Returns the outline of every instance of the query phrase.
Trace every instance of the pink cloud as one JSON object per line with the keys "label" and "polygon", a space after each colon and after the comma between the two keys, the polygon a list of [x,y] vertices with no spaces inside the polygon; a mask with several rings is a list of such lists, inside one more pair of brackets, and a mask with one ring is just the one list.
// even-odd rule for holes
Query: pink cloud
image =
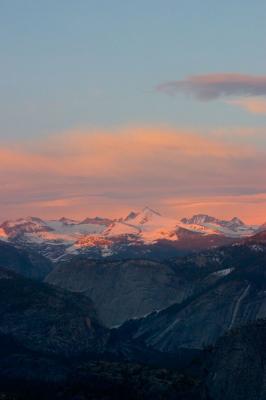
{"label": "pink cloud", "polygon": [[210,134],[167,128],[139,127],[128,127],[123,129],[110,131],[76,131],[68,132],[28,144],[19,144],[0,147],[0,217],[31,214],[56,216],[62,214],[78,217],[100,212],[106,215],[121,215],[121,211],[149,204],[159,208],[163,206],[165,198],[198,198],[204,195],[209,196],[239,194],[265,191],[266,150],[262,145],[260,149],[247,142],[231,140],[229,134],[225,139],[223,135]]}
{"label": "pink cloud", "polygon": [[255,98],[244,98],[229,100],[226,102],[229,104],[238,106],[251,113],[256,114],[266,114],[266,99],[258,98],[253,97]]}

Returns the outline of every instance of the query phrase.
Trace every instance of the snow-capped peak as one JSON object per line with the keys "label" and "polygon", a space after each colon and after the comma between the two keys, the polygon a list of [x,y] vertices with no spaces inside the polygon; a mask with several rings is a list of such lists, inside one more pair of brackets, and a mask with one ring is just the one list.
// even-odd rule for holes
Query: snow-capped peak
{"label": "snow-capped peak", "polygon": [[98,216],[93,218],[89,217],[88,217],[81,221],[80,224],[90,224],[99,225],[108,226],[113,223],[113,221],[112,219],[99,217]]}
{"label": "snow-capped peak", "polygon": [[194,225],[203,225],[207,223],[217,222],[218,220],[214,217],[204,214],[197,214],[189,218],[185,218],[181,219],[181,222],[185,224]]}
{"label": "snow-capped peak", "polygon": [[49,230],[49,229],[46,225],[46,224],[42,219],[35,217],[28,217],[24,218],[20,218],[16,220],[8,220],[2,223],[0,227],[4,230],[7,235],[12,234],[13,236],[17,234],[28,233],[36,232],[45,230]]}
{"label": "snow-capped peak", "polygon": [[177,242],[184,241],[190,242],[192,236],[205,240],[214,240],[213,236],[221,236],[227,238],[237,238],[249,237],[262,230],[266,230],[266,225],[262,225],[261,228],[244,224],[239,218],[235,217],[229,220],[222,220],[206,214],[198,214],[188,218],[184,218],[180,221],[176,218],[165,216],[150,207],[145,207],[138,212],[132,211],[125,218],[113,219],[98,217],[93,217],[78,221],[64,217],[54,220],[45,220],[35,217],[28,217],[2,223],[0,227],[0,240],[13,241],[22,245],[34,245],[44,254],[54,259],[65,254],[82,250],[82,248],[93,248],[104,249],[105,254],[110,254],[116,246],[131,246],[137,243],[147,245],[167,241]]}
{"label": "snow-capped peak", "polygon": [[245,225],[244,222],[237,217],[233,217],[231,220],[231,222],[239,225]]}
{"label": "snow-capped peak", "polygon": [[76,220],[64,217],[63,217],[59,219],[59,221],[66,225],[70,225],[79,223],[79,221],[76,221]]}
{"label": "snow-capped peak", "polygon": [[180,221],[187,225],[197,225],[212,229],[218,233],[222,234],[229,237],[242,236],[247,236],[252,234],[256,231],[255,227],[247,225],[237,217],[234,217],[230,220],[224,220],[213,217],[208,215],[202,214],[198,214],[188,218],[184,218]]}
{"label": "snow-capped peak", "polygon": [[162,217],[160,213],[146,206],[147,207],[143,208],[140,212],[132,212],[126,217],[124,221],[126,222],[130,222],[130,224],[139,225],[143,225],[159,217]]}
{"label": "snow-capped peak", "polygon": [[240,218],[234,217],[230,220],[223,220],[204,214],[198,214],[196,215],[195,215],[190,218],[183,218],[181,221],[186,224],[194,224],[203,225],[213,223],[225,227],[236,227],[245,226],[244,222],[239,219]]}
{"label": "snow-capped peak", "polygon": [[136,218],[137,217],[139,213],[137,212],[131,211],[124,219],[125,223],[127,221],[129,221]]}
{"label": "snow-capped peak", "polygon": [[147,206],[146,206],[142,209],[142,213],[149,213],[150,215],[154,214],[160,216],[162,215],[157,211]]}

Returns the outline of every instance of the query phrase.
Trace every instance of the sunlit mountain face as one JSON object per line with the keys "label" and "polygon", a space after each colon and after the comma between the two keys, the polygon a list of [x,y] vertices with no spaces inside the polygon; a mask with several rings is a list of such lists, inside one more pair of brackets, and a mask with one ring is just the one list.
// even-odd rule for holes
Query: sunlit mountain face
{"label": "sunlit mountain face", "polygon": [[88,217],[82,220],[75,220],[62,217],[56,220],[46,220],[35,217],[20,218],[16,220],[7,220],[0,225],[0,240],[22,246],[28,246],[33,247],[52,260],[57,260],[77,254],[86,254],[91,257],[127,257],[148,256],[152,258],[162,251],[162,257],[166,257],[168,248],[171,255],[177,254],[181,251],[192,251],[216,246],[248,238],[265,230],[264,224],[258,225],[248,225],[236,217],[229,220],[223,220],[204,214],[195,215],[190,218],[181,219],[166,217],[157,211],[146,207],[137,212],[133,211],[124,217],[118,218]]}

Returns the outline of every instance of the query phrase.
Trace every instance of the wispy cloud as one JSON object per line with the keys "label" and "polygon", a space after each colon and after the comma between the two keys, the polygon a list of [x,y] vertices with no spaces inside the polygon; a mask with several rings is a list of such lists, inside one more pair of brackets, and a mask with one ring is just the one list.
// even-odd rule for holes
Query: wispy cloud
{"label": "wispy cloud", "polygon": [[159,84],[156,88],[157,91],[171,95],[175,95],[179,93],[184,93],[192,96],[201,101],[208,101],[221,98],[236,96],[244,97],[249,96],[266,96],[266,75],[257,76],[253,75],[248,75],[236,73],[220,73],[218,74],[211,74],[190,76],[182,80],[170,81]]}
{"label": "wispy cloud", "polygon": [[252,97],[250,98],[243,98],[227,100],[226,103],[237,106],[253,114],[266,114],[266,99],[256,97]]}
{"label": "wispy cloud", "polygon": [[230,136],[206,134],[199,132],[165,128],[129,127],[124,129],[109,131],[74,131],[37,141],[27,145],[23,143],[12,146],[0,146],[0,184],[2,189],[0,195],[0,218],[9,214],[17,215],[33,213],[43,216],[56,216],[60,213],[78,217],[82,215],[96,213],[115,215],[121,214],[125,207],[138,207],[147,204],[159,207],[163,205],[163,199],[170,196],[176,198],[225,195],[265,192],[266,150],[264,146],[257,148],[248,139],[231,140]]}

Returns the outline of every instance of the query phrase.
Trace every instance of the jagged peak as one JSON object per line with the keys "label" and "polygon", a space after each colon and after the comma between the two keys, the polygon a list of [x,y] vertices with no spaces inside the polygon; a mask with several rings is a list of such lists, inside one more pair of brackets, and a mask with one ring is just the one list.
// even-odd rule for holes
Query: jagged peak
{"label": "jagged peak", "polygon": [[79,222],[75,220],[70,218],[64,217],[62,217],[58,220],[61,222],[65,224],[76,224]]}
{"label": "jagged peak", "polygon": [[104,225],[108,226],[113,223],[114,220],[107,218],[101,217],[95,216],[97,217],[87,217],[79,223],[80,225],[87,224],[93,224]]}
{"label": "jagged peak", "polygon": [[45,224],[45,223],[41,218],[32,216],[26,216],[28,217],[23,217],[15,219],[8,220],[4,221],[2,225],[10,225],[8,224],[17,225],[15,224],[19,225],[29,223]]}
{"label": "jagged peak", "polygon": [[181,221],[182,222],[186,224],[196,224],[212,222],[216,221],[216,218],[212,216],[206,215],[208,214],[203,214],[199,213],[194,215],[190,218],[182,218]]}
{"label": "jagged peak", "polygon": [[148,206],[146,206],[142,209],[142,213],[147,213],[147,212],[158,215],[159,216],[161,216],[161,214],[157,211],[153,209]]}
{"label": "jagged peak", "polygon": [[141,211],[135,212],[137,211],[132,211],[123,219],[122,220],[126,222],[126,221],[130,221],[135,219],[139,217],[140,218],[146,218],[149,216],[155,215],[157,216],[161,216],[161,214],[157,211],[153,209],[148,206],[145,206]]}
{"label": "jagged peak", "polygon": [[245,225],[245,224],[241,219],[237,217],[233,217],[231,220],[231,222],[238,223],[240,225]]}
{"label": "jagged peak", "polygon": [[131,211],[124,219],[124,221],[126,221],[136,218],[139,214],[139,212]]}
{"label": "jagged peak", "polygon": [[240,226],[245,226],[245,223],[237,217],[234,217],[230,220],[226,220],[215,218],[217,217],[210,216],[206,214],[196,214],[189,218],[184,218],[180,221],[186,224],[196,224],[215,223],[224,226],[228,225],[229,226],[235,225]]}

